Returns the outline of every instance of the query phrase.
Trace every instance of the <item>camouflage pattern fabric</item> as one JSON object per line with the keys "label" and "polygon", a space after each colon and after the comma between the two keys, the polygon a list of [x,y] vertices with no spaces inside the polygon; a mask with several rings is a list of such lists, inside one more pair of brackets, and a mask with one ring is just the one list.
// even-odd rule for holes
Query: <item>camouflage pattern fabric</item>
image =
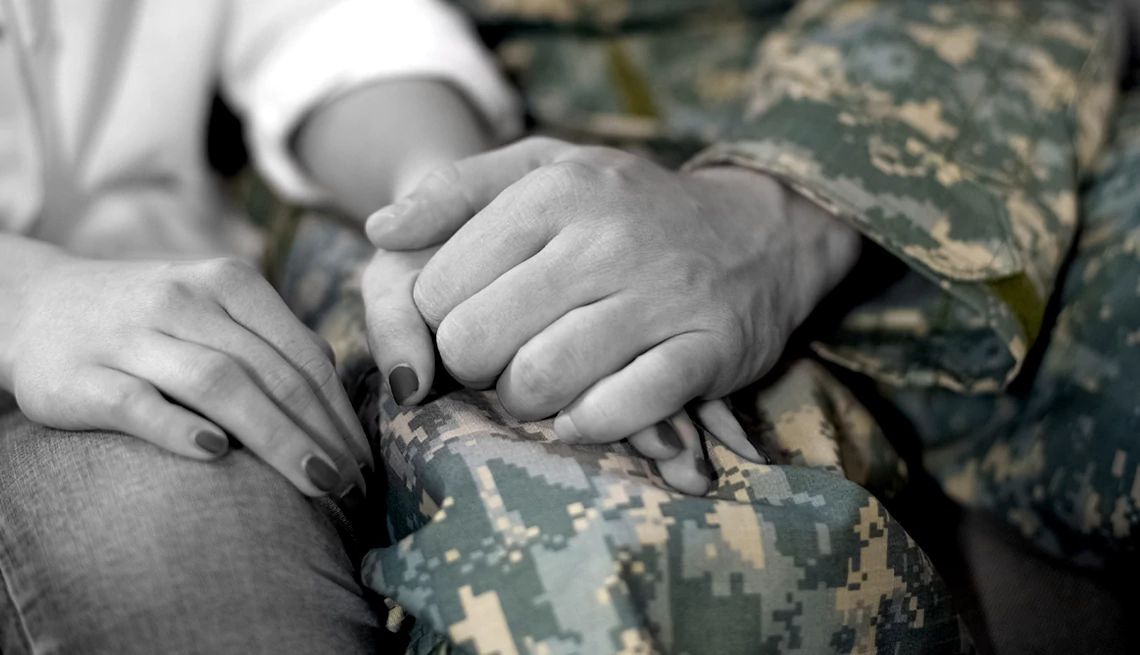
{"label": "camouflage pattern fabric", "polygon": [[846,366],[901,386],[941,386],[967,392],[997,391],[1017,374],[1040,330],[1045,308],[1077,226],[1077,180],[1099,149],[1114,103],[1121,38],[1111,3],[1086,1],[1003,2],[840,2],[821,0],[802,3],[761,47],[747,115],[737,132],[697,158],[696,165],[732,163],[771,172],[852,224],[934,284],[915,294],[917,280],[850,315],[842,331],[820,347],[821,353]]}
{"label": "camouflage pattern fabric", "polygon": [[[1078,261],[1063,282],[1071,313],[1050,330],[1044,316],[1079,226],[1077,183],[1097,157],[1114,106],[1119,35],[1108,1],[944,2],[806,0],[782,17],[786,2],[726,0],[704,13],[689,1],[469,0],[464,2],[519,83],[539,130],[577,139],[623,145],[672,164],[745,166],[777,176],[852,224],[907,265],[908,274],[850,312],[836,332],[818,335],[819,354],[880,381],[933,448],[929,462],[954,498],[1000,511],[1051,552],[1092,561],[1129,546],[1137,506],[1135,450],[1125,439],[1136,426],[1134,389],[1116,361],[1133,342],[1123,301],[1137,296],[1124,264],[1135,260],[1126,224],[1109,201],[1131,177],[1104,163],[1085,207],[1107,218],[1084,229]],[[958,652],[969,647],[930,563],[860,482],[884,493],[901,478],[902,468],[871,416],[817,364],[798,360],[742,401],[755,409],[755,435],[783,464],[754,466],[706,441],[719,481],[707,498],[682,497],[661,487],[651,467],[621,446],[574,450],[556,442],[547,423],[517,424],[489,393],[455,392],[400,412],[369,374],[355,273],[368,248],[338,245],[319,229],[302,231],[284,293],[335,345],[343,375],[379,443],[390,477],[388,521],[396,544],[369,554],[364,581],[418,618],[415,651],[454,649],[488,652]],[[1006,392],[1034,349],[1047,355]],[[1102,432],[1101,411],[1120,432]]]}
{"label": "camouflage pattern fabric", "polygon": [[[1016,376],[1040,330],[1043,313],[1077,226],[1077,182],[1102,143],[1115,98],[1122,25],[1108,0],[976,1],[804,0],[785,16],[777,15],[789,2],[720,2],[709,12],[688,11],[689,3],[609,3],[539,0],[468,0],[462,3],[498,36],[497,54],[519,83],[539,130],[580,141],[601,141],[647,151],[671,164],[745,166],[774,175],[846,220],[910,266],[913,274],[895,289],[851,314],[842,329],[820,341],[819,352],[843,365],[897,385],[941,386],[968,392],[997,392]],[[638,16],[632,23],[614,17]]]}
{"label": "camouflage pattern fabric", "polygon": [[1032,376],[1008,393],[994,397],[967,397],[938,390],[884,390],[916,425],[918,433],[930,443],[926,463],[952,497],[966,504],[988,508],[1003,517],[1047,552],[1086,565],[1107,566],[1134,557],[1140,543],[1140,321],[1140,93],[1132,93],[1121,106],[1115,139],[1096,167],[1082,197],[1082,227],[1060,291],[1057,315]]}
{"label": "camouflage pattern fabric", "polygon": [[716,652],[964,652],[968,645],[943,584],[923,553],[867,490],[846,477],[889,493],[899,485],[906,471],[866,410],[817,363],[794,360],[773,383],[739,396],[753,436],[782,466],[763,466],[744,461],[712,440],[705,440],[718,484],[706,498],[689,497],[667,489],[650,464],[623,444],[588,449],[558,443],[549,422],[518,423],[501,408],[493,392],[456,391],[402,411],[380,384],[367,349],[358,283],[360,269],[372,252],[361,238],[333,222],[303,221],[280,286],[295,312],[333,344],[339,370],[388,471],[387,524],[395,545],[370,552],[364,563],[364,581],[417,619],[413,653],[452,648],[482,652],[706,652],[715,645]]}
{"label": "camouflage pattern fabric", "polygon": [[[377,399],[382,454],[389,473],[389,519],[396,545],[372,551],[363,562],[365,583],[394,599],[433,631],[419,647],[434,648],[444,637],[461,650],[503,653],[961,652],[959,626],[944,589],[926,557],[868,492],[827,469],[752,465],[713,443],[709,447],[719,483],[706,498],[691,497],[666,489],[648,462],[623,446],[584,448],[558,443],[549,421],[521,425],[504,412],[492,392],[455,392],[411,411],[401,411],[386,395]],[[773,425],[795,430],[796,416],[780,416]],[[823,427],[809,419],[804,426],[813,431]]]}

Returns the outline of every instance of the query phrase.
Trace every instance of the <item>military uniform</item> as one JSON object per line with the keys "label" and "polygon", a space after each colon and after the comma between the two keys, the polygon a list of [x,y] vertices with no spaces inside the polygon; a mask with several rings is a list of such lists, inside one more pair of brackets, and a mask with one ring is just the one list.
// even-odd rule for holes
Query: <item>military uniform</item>
{"label": "military uniform", "polygon": [[927,447],[925,465],[958,501],[995,511],[1053,554],[1100,566],[1134,549],[1140,493],[1136,360],[1140,355],[1140,195],[1140,102],[1126,101],[1110,148],[1122,37],[1112,3],[1090,0],[1014,2],[779,0],[466,0],[462,2],[521,89],[536,130],[574,139],[620,145],[679,166],[736,165],[775,176],[855,227],[903,266],[827,330],[812,330],[811,356],[790,355],[777,373],[743,397],[754,429],[781,465],[752,465],[711,441],[707,446],[719,480],[706,498],[688,497],[663,488],[651,466],[623,446],[584,448],[559,444],[548,422],[520,424],[504,413],[491,392],[454,391],[404,411],[387,398],[368,366],[354,266],[369,250],[314,227],[302,231],[283,288],[300,312],[332,340],[368,427],[376,430],[388,474],[388,522],[395,543],[365,559],[364,581],[418,618],[413,648],[513,653],[600,652],[961,652],[971,646],[928,559],[867,489],[886,492],[906,473],[875,418],[829,370],[830,366],[865,377],[878,399],[888,399]]}

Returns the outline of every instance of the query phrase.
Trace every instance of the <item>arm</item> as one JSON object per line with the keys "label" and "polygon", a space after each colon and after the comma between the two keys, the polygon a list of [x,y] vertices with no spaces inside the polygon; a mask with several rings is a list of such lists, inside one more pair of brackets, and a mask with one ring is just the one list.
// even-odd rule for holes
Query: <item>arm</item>
{"label": "arm", "polygon": [[[837,334],[819,347],[826,356],[891,383],[940,386],[969,391],[996,390],[1017,374],[1040,330],[1044,310],[1077,227],[1076,200],[1079,182],[1102,142],[1114,103],[1121,40],[1112,2],[1007,3],[969,2],[914,3],[883,0],[858,5],[831,0],[801,4],[761,47],[746,114],[723,141],[696,158],[691,167],[734,165],[776,176],[904,261],[913,273],[885,295],[851,313]],[[884,76],[881,62],[890,60],[903,69]]]}
{"label": "arm", "polygon": [[349,93],[315,109],[296,132],[295,149],[303,167],[326,192],[340,210],[362,220],[376,210],[407,192],[426,172],[443,164],[484,150],[491,145],[493,137],[490,129],[457,90],[439,81],[422,79],[381,81]]}

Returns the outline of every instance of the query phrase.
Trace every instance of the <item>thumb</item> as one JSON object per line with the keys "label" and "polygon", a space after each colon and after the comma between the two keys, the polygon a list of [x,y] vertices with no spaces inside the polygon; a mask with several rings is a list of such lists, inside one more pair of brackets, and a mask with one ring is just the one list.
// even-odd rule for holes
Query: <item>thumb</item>
{"label": "thumb", "polygon": [[552,163],[572,148],[571,144],[543,137],[533,137],[489,152],[452,163],[426,176],[407,197],[372,214],[366,222],[366,234],[374,245],[385,250],[396,251],[418,250],[441,244],[507,188],[541,166]]}

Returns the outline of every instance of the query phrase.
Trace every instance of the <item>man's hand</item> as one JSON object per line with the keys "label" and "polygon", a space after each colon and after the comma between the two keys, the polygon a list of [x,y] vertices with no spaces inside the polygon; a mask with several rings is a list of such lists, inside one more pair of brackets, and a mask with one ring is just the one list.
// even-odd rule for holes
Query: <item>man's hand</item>
{"label": "man's hand", "polygon": [[[433,337],[412,300],[412,292],[418,273],[438,248],[404,252],[379,250],[364,271],[362,283],[367,315],[369,345],[381,371],[387,372],[388,386],[398,404],[405,405],[420,401],[427,392],[434,377],[434,348]],[[669,418],[629,436],[628,442],[638,453],[654,462],[664,481],[673,488],[695,495],[704,495],[712,484],[712,474],[693,419],[684,408]],[[754,446],[732,412],[722,399],[694,404],[692,410],[699,423],[709,434],[746,459],[758,463],[769,463],[769,459]],[[416,370],[422,372],[429,383],[421,386]]]}
{"label": "man's hand", "polygon": [[[720,398],[760,377],[778,358],[790,333],[852,266],[860,248],[857,234],[768,177],[741,169],[721,168],[680,175],[618,150],[573,145],[547,139],[530,139],[494,152],[466,159],[429,176],[410,196],[370,217],[367,228],[373,243],[388,251],[416,251],[445,241],[417,277],[408,277],[417,309],[434,332],[444,366],[469,387],[496,384],[504,406],[521,419],[558,415],[554,428],[570,442],[609,442],[649,429],[695,398]],[[418,402],[431,384],[430,332],[408,324],[410,349],[378,357],[388,377],[405,365],[413,371],[401,402]]]}
{"label": "man's hand", "polygon": [[134,263],[91,261],[60,254],[50,264],[26,280],[13,327],[0,358],[0,379],[12,390],[23,412],[32,420],[64,430],[103,429],[124,432],[186,457],[207,460],[225,455],[228,435],[234,437],[310,496],[351,491],[353,484],[365,491],[360,464],[373,464],[369,447],[321,341],[293,316],[269,284],[249,266],[228,259],[193,263]]}

